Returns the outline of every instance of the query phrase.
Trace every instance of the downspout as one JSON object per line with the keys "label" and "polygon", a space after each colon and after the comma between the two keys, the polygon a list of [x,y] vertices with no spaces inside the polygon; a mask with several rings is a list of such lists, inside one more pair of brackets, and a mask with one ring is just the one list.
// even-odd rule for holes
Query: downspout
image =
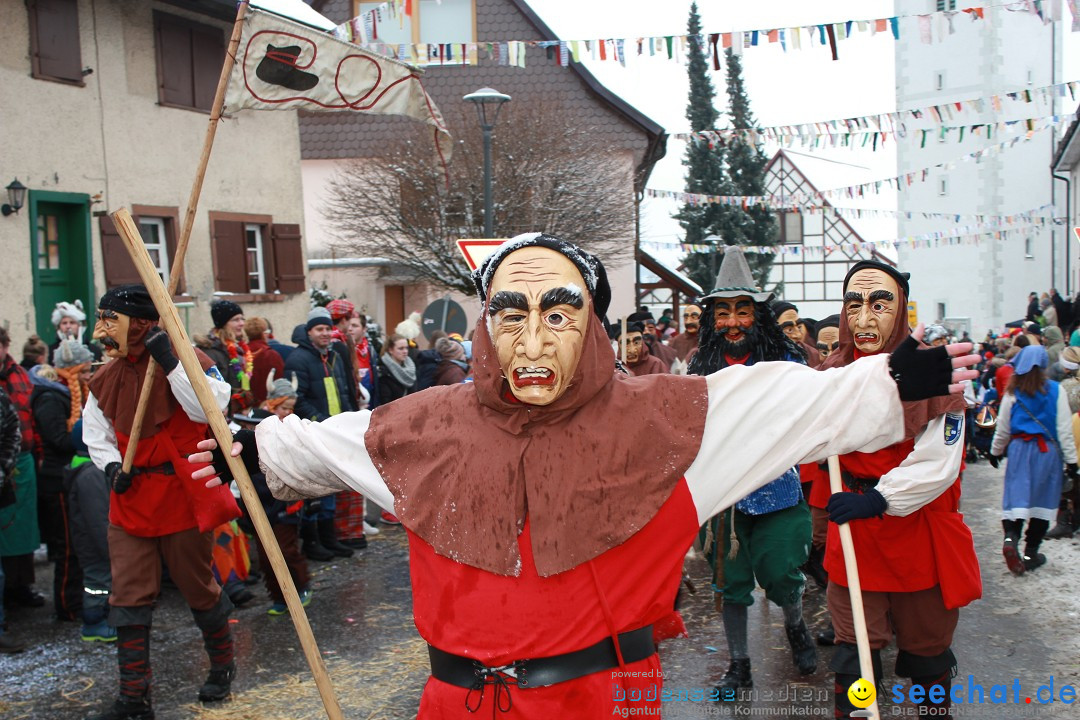
{"label": "downspout", "polygon": [[1071,298],[1071,288],[1070,284],[1071,278],[1070,263],[1071,251],[1070,253],[1071,244],[1070,229],[1072,225],[1071,198],[1071,177],[1058,175],[1053,169],[1051,175],[1054,180],[1064,181],[1066,185],[1065,232],[1065,298]]}

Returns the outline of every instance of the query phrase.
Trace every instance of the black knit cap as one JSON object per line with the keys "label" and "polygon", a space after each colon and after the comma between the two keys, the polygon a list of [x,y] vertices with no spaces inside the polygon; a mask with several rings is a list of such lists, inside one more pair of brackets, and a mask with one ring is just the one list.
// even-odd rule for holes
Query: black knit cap
{"label": "black knit cap", "polygon": [[905,297],[910,297],[909,283],[910,273],[902,272],[891,266],[876,260],[864,260],[856,263],[852,266],[845,277],[843,286],[845,293],[851,278],[856,272],[865,269],[872,269],[881,271],[887,273],[896,280]]}
{"label": "black knit cap", "polygon": [[839,321],[840,317],[838,313],[828,316],[817,322],[816,329],[819,331],[824,328],[829,327],[839,327]]}
{"label": "black knit cap", "polygon": [[211,303],[210,310],[215,329],[216,328],[223,328],[227,323],[231,319],[237,315],[243,315],[242,307],[236,303],[226,300],[219,300]]}
{"label": "black knit cap", "polygon": [[481,303],[486,303],[491,280],[499,264],[511,253],[521,248],[538,246],[553,250],[563,255],[573,263],[581,273],[591,297],[594,313],[603,321],[611,300],[611,290],[604,266],[599,259],[574,244],[543,233],[528,233],[511,239],[498,248],[472,275]]}
{"label": "black knit cap", "polygon": [[102,296],[98,303],[98,310],[110,310],[131,317],[155,321],[159,319],[159,315],[145,286],[141,284],[125,284],[110,289]]}
{"label": "black knit cap", "polygon": [[798,308],[792,303],[785,301],[775,301],[770,304],[774,314],[778,318],[783,313],[790,310],[794,310],[798,313]]}
{"label": "black knit cap", "polygon": [[627,316],[627,322],[638,322],[643,323],[650,322],[655,324],[655,319],[651,312],[641,311],[637,311]]}

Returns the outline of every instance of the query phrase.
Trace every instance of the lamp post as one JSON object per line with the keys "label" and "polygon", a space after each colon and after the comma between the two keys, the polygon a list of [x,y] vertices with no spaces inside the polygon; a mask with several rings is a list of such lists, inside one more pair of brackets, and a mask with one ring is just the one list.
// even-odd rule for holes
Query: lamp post
{"label": "lamp post", "polygon": [[490,88],[483,88],[464,96],[463,100],[475,103],[483,136],[484,166],[484,237],[491,238],[493,234],[492,166],[491,153],[493,130],[502,105],[511,100],[510,96],[496,91]]}

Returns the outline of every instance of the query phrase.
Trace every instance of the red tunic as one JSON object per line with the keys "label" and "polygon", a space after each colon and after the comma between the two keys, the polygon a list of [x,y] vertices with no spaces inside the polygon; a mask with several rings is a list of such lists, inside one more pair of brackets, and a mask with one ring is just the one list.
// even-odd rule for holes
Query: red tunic
{"label": "red tunic", "polygon": [[[200,467],[187,462],[187,455],[195,450],[196,444],[207,437],[207,424],[193,422],[182,408],[178,407],[159,433],[140,439],[134,460],[134,467],[151,467],[172,463],[176,474],[141,473],[137,475],[130,489],[122,494],[110,493],[109,521],[131,535],[142,537],[159,537],[196,527],[205,532],[238,517],[241,513],[227,484],[211,489],[205,488],[203,481],[191,480],[191,473]],[[128,436],[116,431],[119,450],[122,456],[126,451]]]}
{"label": "red tunic", "polygon": [[829,475],[828,471],[824,469],[817,463],[808,463],[799,466],[800,474],[800,481],[804,483],[811,482],[811,489],[807,499],[809,506],[824,509],[831,494]]}
{"label": "red tunic", "polygon": [[[518,539],[522,562],[519,576],[496,575],[436,554],[428,543],[409,531],[415,625],[422,637],[436,648],[496,666],[527,658],[554,656],[587,647],[614,633],[633,630],[670,616],[681,577],[683,556],[698,532],[696,510],[684,478],[650,522],[628,540],[592,560],[549,578],[538,576],[532,557],[529,519]],[[616,708],[653,706],[659,714],[662,679],[659,658],[656,654],[642,661],[547,687],[526,689],[511,687],[512,709],[495,715],[501,720],[546,719],[564,717],[570,707],[576,717],[611,717]],[[481,709],[473,715],[464,707],[469,690],[429,678],[421,698],[420,719],[490,717],[495,694],[494,685],[486,688]],[[644,702],[615,701],[616,683],[623,692],[638,690]],[[608,623],[605,605],[610,609],[612,628]],[[479,693],[470,698],[475,705]]]}
{"label": "red tunic", "polygon": [[[981,596],[981,581],[971,533],[959,512],[960,477],[952,486],[929,504],[906,516],[900,517],[886,514],[881,517],[861,519],[850,522],[862,590],[881,592],[913,592],[941,585],[946,608],[962,607]],[[851,453],[840,457],[841,468],[859,478],[878,478],[899,465],[914,449],[914,440],[909,439],[873,453]],[[825,564],[831,581],[846,587],[847,578],[837,524],[829,522]]]}

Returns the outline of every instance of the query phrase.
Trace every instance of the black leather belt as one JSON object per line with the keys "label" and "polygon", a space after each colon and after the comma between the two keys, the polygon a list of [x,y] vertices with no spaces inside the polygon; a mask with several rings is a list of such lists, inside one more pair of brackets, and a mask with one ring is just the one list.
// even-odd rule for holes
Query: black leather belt
{"label": "black leather belt", "polygon": [[860,493],[864,493],[869,489],[874,488],[880,480],[880,478],[865,478],[857,477],[846,471],[842,471],[842,476],[843,484],[851,491]]}
{"label": "black leather belt", "polygon": [[[591,646],[576,651],[549,657],[519,660],[502,666],[488,667],[473,659],[448,653],[428,645],[432,676],[443,682],[481,693],[474,707],[470,701],[472,691],[466,698],[466,707],[471,712],[477,711],[482,703],[484,687],[490,684],[497,685],[495,702],[499,710],[506,712],[510,710],[509,684],[524,689],[548,686],[582,677],[589,674],[618,667],[619,663],[612,638],[607,637]],[[656,651],[653,641],[652,624],[638,629],[619,634],[619,645],[625,664],[634,663],[652,656]],[[502,701],[505,692],[505,707]]]}
{"label": "black leather belt", "polygon": [[150,474],[175,475],[175,468],[171,462],[167,462],[159,465],[143,467],[132,467],[132,475],[141,474]]}

